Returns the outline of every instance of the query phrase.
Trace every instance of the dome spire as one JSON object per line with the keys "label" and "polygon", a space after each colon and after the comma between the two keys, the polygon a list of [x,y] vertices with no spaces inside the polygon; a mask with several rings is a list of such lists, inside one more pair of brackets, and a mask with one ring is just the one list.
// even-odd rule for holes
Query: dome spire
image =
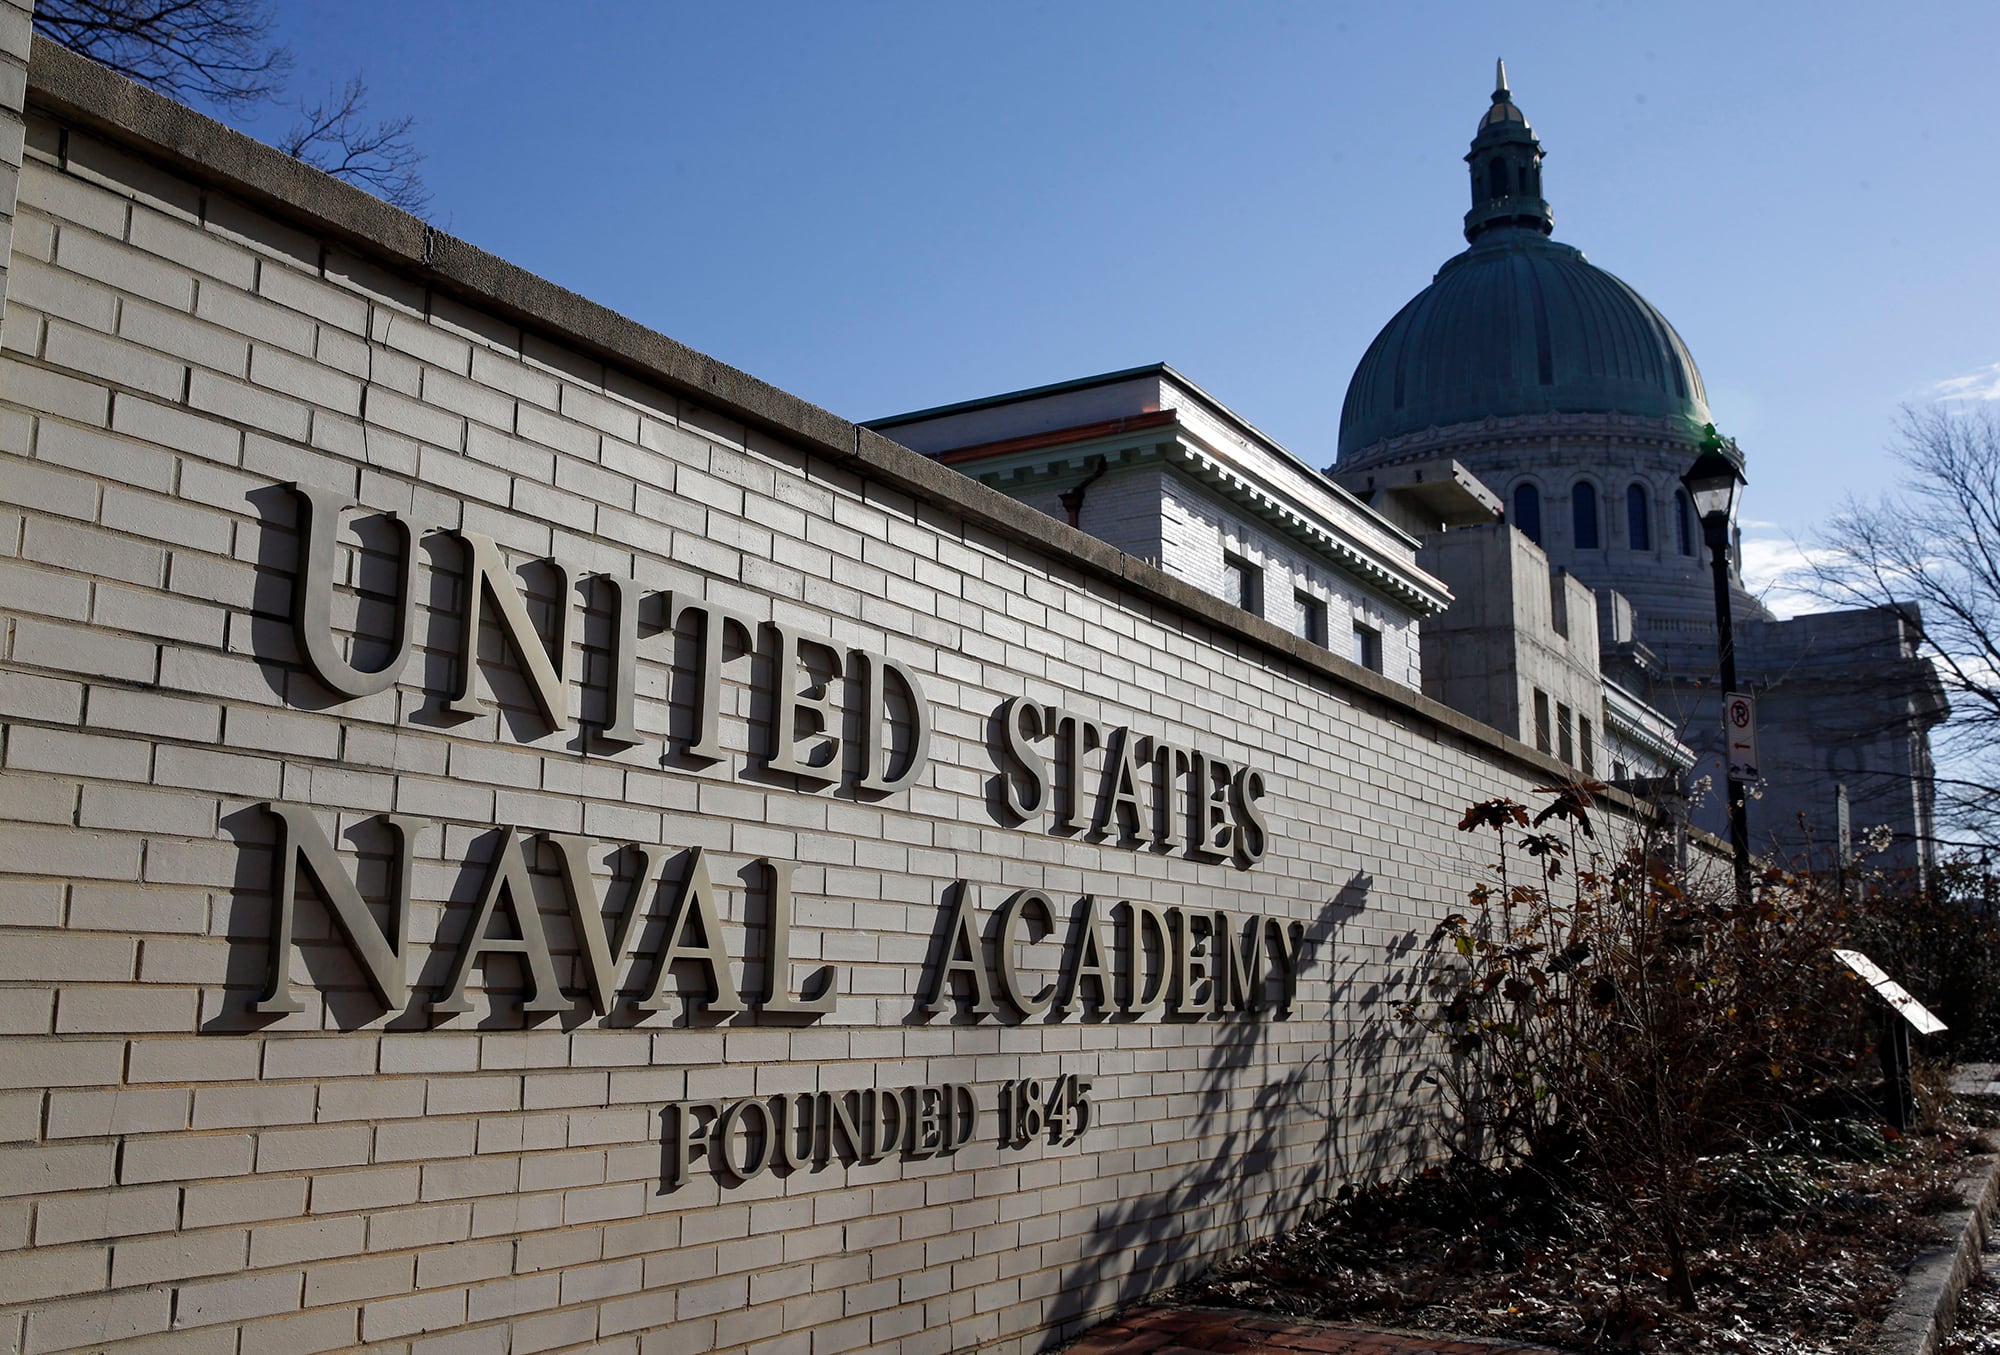
{"label": "dome spire", "polygon": [[1552,232],[1552,211],[1541,195],[1540,169],[1544,153],[1520,109],[1512,101],[1503,58],[1497,60],[1492,104],[1483,117],[1465,159],[1471,170],[1472,206],[1464,218],[1464,235],[1471,242],[1489,231],[1505,227],[1527,228],[1546,236]]}

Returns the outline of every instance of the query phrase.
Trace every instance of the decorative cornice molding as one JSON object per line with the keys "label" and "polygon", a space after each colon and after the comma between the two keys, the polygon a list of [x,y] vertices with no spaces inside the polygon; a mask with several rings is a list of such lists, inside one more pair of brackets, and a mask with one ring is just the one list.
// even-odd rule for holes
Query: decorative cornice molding
{"label": "decorative cornice molding", "polygon": [[1430,428],[1374,443],[1337,463],[1339,472],[1363,470],[1477,448],[1545,447],[1576,441],[1609,438],[1631,445],[1693,454],[1700,432],[1683,420],[1600,412],[1557,413],[1486,417],[1480,420]]}
{"label": "decorative cornice molding", "polygon": [[959,467],[990,487],[1011,495],[1064,488],[1103,466],[1112,473],[1131,472],[1148,463],[1161,463],[1204,487],[1305,548],[1363,587],[1412,610],[1419,617],[1434,615],[1450,605],[1451,595],[1415,571],[1398,571],[1332,521],[1288,493],[1232,465],[1197,441],[1184,427],[1174,427],[1175,437],[1135,444],[1115,437],[1086,440],[1058,448],[1037,447]]}
{"label": "decorative cornice molding", "polygon": [[1615,682],[1605,678],[1602,683],[1605,699],[1604,717],[1607,729],[1668,765],[1683,770],[1692,767],[1697,759],[1694,751],[1678,738],[1673,730],[1655,709]]}

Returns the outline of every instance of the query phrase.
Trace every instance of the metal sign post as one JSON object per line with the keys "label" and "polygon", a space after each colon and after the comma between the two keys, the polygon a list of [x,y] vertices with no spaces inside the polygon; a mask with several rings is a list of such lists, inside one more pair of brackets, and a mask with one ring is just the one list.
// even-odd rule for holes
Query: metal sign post
{"label": "metal sign post", "polygon": [[[1747,784],[1757,779],[1754,702],[1748,695],[1724,690],[1724,716],[1726,788],[1738,906],[1748,906],[1751,890],[1747,804]],[[1724,686],[1735,684],[1733,639],[1725,631],[1723,647]]]}
{"label": "metal sign post", "polygon": [[1910,1030],[1928,1036],[1947,1030],[1947,1026],[1864,954],[1856,950],[1835,949],[1833,954],[1883,1000],[1881,1049],[1885,1083],[1885,1111],[1890,1124],[1899,1130],[1908,1130],[1915,1107],[1911,1080]]}
{"label": "metal sign post", "polygon": [[1727,756],[1727,776],[1742,781],[1755,781],[1759,775],[1757,763],[1755,708],[1753,698],[1746,694],[1732,692],[1725,695],[1725,729]]}

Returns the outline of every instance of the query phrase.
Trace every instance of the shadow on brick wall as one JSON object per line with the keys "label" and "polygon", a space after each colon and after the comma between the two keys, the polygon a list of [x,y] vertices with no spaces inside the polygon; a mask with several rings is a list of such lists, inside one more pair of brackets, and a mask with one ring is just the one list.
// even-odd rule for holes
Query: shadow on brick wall
{"label": "shadow on brick wall", "polygon": [[[1273,1057],[1271,1023],[1247,1020],[1218,1027],[1196,1090],[1198,1104],[1180,1141],[1199,1145],[1203,1157],[1187,1165],[1170,1188],[1104,1208],[1087,1234],[1074,1240],[1088,1253],[1067,1265],[1045,1315],[1050,1345],[1059,1344],[1109,1313],[1194,1276],[1214,1260],[1294,1224],[1306,1208],[1347,1182],[1383,1180],[1428,1155],[1429,1120],[1411,1109],[1428,1104],[1428,1070],[1418,1056],[1422,1043],[1396,1023],[1397,978],[1385,979],[1384,955],[1345,935],[1364,916],[1375,881],[1359,873],[1327,901],[1306,931],[1300,963],[1302,977],[1321,965],[1330,969],[1330,999],[1323,1012],[1301,1011],[1293,1018],[1322,1020],[1327,1038],[1317,1056],[1274,1077],[1258,1077],[1258,1060]],[[1413,931],[1389,943],[1389,971],[1420,942]]]}

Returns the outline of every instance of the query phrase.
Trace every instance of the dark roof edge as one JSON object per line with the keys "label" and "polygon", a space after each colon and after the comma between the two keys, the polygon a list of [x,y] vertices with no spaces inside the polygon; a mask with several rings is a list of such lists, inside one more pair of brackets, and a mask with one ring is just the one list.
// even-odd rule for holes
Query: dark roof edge
{"label": "dark roof edge", "polygon": [[903,425],[1060,394],[1099,387],[1150,375],[1173,376],[1172,369],[1163,361],[1120,370],[1078,378],[861,421],[861,427],[883,430]]}
{"label": "dark roof edge", "polygon": [[[414,216],[36,35],[32,47],[27,104],[367,254],[405,276],[463,299],[877,480],[972,523],[1045,552],[1081,572],[1113,582],[1170,609],[1419,718],[1545,780],[1567,780],[1572,770],[1510,737],[1200,591],[1148,564],[924,456],[704,355],[519,267],[432,228]],[[1185,381],[1162,363],[1114,375],[1120,378],[1155,371]],[[1612,799],[1643,814],[1644,804],[1614,789]]]}

